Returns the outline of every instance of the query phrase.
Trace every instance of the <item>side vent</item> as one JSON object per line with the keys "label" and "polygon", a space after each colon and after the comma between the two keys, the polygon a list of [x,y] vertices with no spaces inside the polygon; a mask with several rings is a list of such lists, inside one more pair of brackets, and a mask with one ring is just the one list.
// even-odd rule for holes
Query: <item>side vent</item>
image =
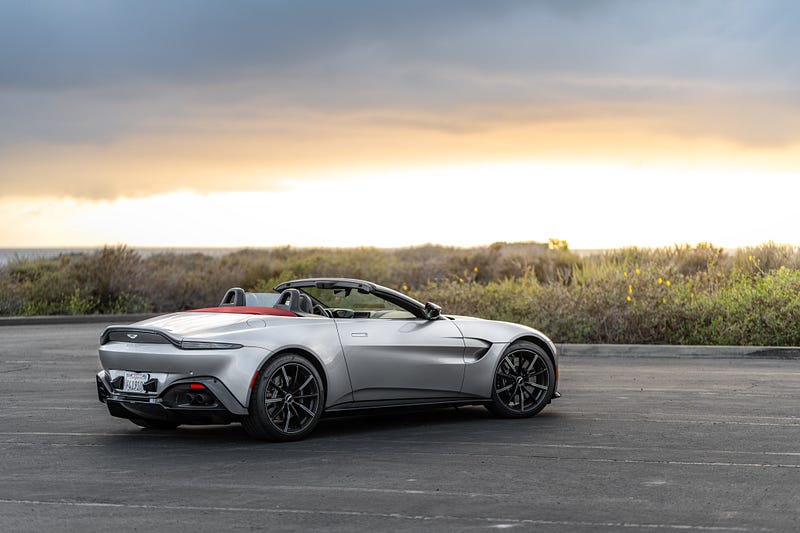
{"label": "side vent", "polygon": [[466,363],[473,363],[478,361],[484,357],[491,347],[491,343],[481,339],[471,338],[464,338],[465,346],[464,359]]}

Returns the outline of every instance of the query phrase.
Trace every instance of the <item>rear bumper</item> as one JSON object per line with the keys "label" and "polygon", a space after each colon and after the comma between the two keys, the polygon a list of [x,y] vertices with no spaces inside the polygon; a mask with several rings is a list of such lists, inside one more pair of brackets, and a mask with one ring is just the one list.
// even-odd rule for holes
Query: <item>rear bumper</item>
{"label": "rear bumper", "polygon": [[225,424],[240,420],[241,416],[235,415],[224,409],[172,409],[159,404],[148,404],[140,402],[135,402],[109,399],[105,402],[111,415],[119,418],[153,420],[173,422],[177,424],[192,424],[196,425],[215,424]]}
{"label": "rear bumper", "polygon": [[[111,415],[119,418],[167,421],[182,424],[214,424],[238,421],[248,412],[219,380],[209,377],[187,379],[175,382],[160,394],[147,394],[125,393],[117,389],[111,384],[105,371],[100,371],[96,377],[98,400],[106,404]],[[202,401],[195,402],[188,399],[202,395]],[[202,385],[202,389],[197,390],[189,387],[193,384]]]}

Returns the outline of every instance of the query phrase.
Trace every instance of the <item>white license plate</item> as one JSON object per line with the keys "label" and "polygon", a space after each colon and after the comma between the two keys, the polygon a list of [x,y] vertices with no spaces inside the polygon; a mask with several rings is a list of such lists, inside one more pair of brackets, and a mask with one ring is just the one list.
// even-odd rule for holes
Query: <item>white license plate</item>
{"label": "white license plate", "polygon": [[123,391],[128,392],[145,393],[144,385],[150,378],[150,374],[148,373],[126,371],[124,374]]}

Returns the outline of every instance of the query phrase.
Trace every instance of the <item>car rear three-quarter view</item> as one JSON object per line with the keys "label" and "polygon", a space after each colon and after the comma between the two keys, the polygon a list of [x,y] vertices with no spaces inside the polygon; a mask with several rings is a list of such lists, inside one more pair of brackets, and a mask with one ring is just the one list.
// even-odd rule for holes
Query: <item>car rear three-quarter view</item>
{"label": "car rear three-quarter view", "polygon": [[516,324],[442,314],[436,304],[423,304],[399,292],[360,279],[300,279],[278,285],[274,294],[229,290],[218,307],[168,314],[126,326],[110,326],[103,333],[99,352],[102,369],[97,375],[98,398],[107,405],[110,414],[149,429],[172,429],[182,424],[220,424],[239,422],[252,437],[276,441],[298,440],[311,433],[322,415],[368,412],[388,408],[484,405],[498,417],[521,418],[536,415],[558,394],[558,356],[554,344],[538,330]]}

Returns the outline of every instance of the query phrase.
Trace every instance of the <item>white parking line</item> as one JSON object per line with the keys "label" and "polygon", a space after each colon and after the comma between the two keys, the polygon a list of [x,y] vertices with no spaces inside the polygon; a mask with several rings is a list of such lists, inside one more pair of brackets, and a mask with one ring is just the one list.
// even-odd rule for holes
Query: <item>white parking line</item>
{"label": "white parking line", "polygon": [[[752,463],[716,461],[670,460],[642,459],[623,459],[601,458],[571,457],[563,457],[551,455],[491,454],[446,452],[419,452],[399,451],[395,454],[405,453],[411,455],[428,455],[439,456],[499,458],[518,459],[523,458],[562,461],[576,461],[594,463],[633,464],[667,465],[690,466],[729,467],[756,468],[777,468],[800,469],[800,464],[766,463]],[[311,450],[307,452],[332,454],[337,452],[333,450]]]}
{"label": "white parking line", "polygon": [[[524,443],[493,441],[433,441],[374,439],[370,439],[369,442],[380,442],[402,444],[417,444],[446,445],[450,446],[457,445],[476,447],[485,447],[492,446],[504,448],[522,447],[535,449],[540,448],[571,449],[612,451],[628,452],[632,451],[651,452],[655,450],[666,450],[677,452],[686,451],[678,448],[650,447],[639,447],[604,445],[556,444],[530,443]],[[761,452],[734,450],[700,449],[693,447],[689,450],[696,452],[714,454],[746,455],[755,456],[800,456],[800,452],[794,451],[768,451]]]}
{"label": "white parking line", "polygon": [[[452,451],[446,452],[413,451],[402,449],[392,452],[397,454],[447,456],[510,458],[528,457],[549,460],[569,460],[602,463],[639,464],[693,466],[800,469],[800,464],[753,462],[682,460],[594,458],[586,457],[562,457],[553,455],[501,454],[488,454]],[[589,445],[487,442],[465,441],[426,441],[370,439],[370,442],[382,442],[396,444],[459,445],[477,447],[486,447],[493,446],[507,448],[518,447],[532,449],[575,449],[630,452],[635,451],[647,452],[662,451],[664,448],[651,448]],[[0,436],[131,436],[132,433],[27,432],[0,432]],[[778,456],[795,457],[800,455],[798,451],[782,451],[754,452],[730,450],[699,450],[694,448],[690,451],[719,455]],[[351,453],[336,449],[309,449],[301,443],[289,449],[283,449],[284,452],[327,454],[336,454]],[[176,438],[175,434],[159,434],[133,433],[134,437],[159,438]],[[0,444],[13,445],[60,445],[67,446],[71,443],[29,443],[8,441]],[[252,448],[246,447],[236,447],[236,449],[247,450]],[[92,444],[96,447],[107,446],[106,444]],[[678,452],[685,451],[677,449],[667,451]]]}
{"label": "white parking line", "polygon": [[678,418],[662,418],[640,417],[642,418],[605,416],[601,417],[595,416],[585,416],[585,413],[571,412],[566,412],[560,411],[559,414],[570,415],[574,419],[605,422],[611,421],[620,422],[642,422],[665,423],[676,424],[674,423],[691,424],[721,424],[737,426],[755,426],[778,427],[800,427],[800,420],[793,418],[788,418],[788,420],[799,420],[796,422],[783,423],[773,422],[750,422],[727,420],[723,417],[715,419],[700,419]]}
{"label": "white parking line", "polygon": [[616,522],[604,522],[485,517],[463,517],[444,515],[411,515],[400,513],[391,513],[316,509],[286,509],[243,507],[224,507],[114,503],[96,502],[25,500],[0,499],[0,504],[13,505],[46,506],[62,506],[67,507],[170,511],[252,513],[308,515],[394,519],[427,522],[446,521],[455,522],[496,523],[499,527],[507,524],[536,526],[548,526],[620,529],[638,529],[729,532],[763,532],[772,530],[761,528],[751,528],[736,526],[713,526],[686,524],[636,523]]}
{"label": "white parking line", "polygon": [[[681,416],[695,419],[717,421],[731,419],[766,420],[785,420],[795,422],[800,422],[800,416],[793,416],[789,415],[785,416],[747,415],[725,414],[695,414],[683,413]],[[614,412],[596,412],[578,411],[558,410],[558,414],[575,415],[589,415],[613,417],[618,413]],[[648,412],[649,415],[663,417],[675,417],[676,413],[660,412]]]}

